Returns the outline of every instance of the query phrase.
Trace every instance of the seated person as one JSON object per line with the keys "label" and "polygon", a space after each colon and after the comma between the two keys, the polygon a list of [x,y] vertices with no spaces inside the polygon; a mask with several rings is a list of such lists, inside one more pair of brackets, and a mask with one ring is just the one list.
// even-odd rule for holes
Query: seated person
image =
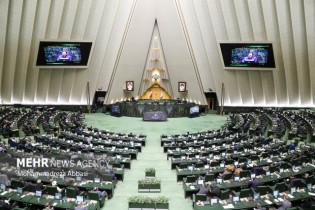
{"label": "seated person", "polygon": [[27,142],[26,138],[22,138],[19,140],[19,144],[24,146]]}
{"label": "seated person", "polygon": [[72,59],[71,60],[71,56],[68,55],[67,51],[62,51],[61,55],[59,55],[57,61],[71,61]]}
{"label": "seated person", "polygon": [[36,186],[36,190],[39,191],[43,190],[44,188],[44,186],[40,179],[38,180],[37,181]]}
{"label": "seated person", "polygon": [[254,57],[254,53],[251,51],[250,51],[247,56],[242,59],[242,63],[257,63],[258,61],[258,59],[255,55]]}
{"label": "seated person", "polygon": [[294,141],[292,141],[289,146],[289,150],[295,150],[295,145]]}
{"label": "seated person", "polygon": [[255,178],[252,179],[252,180],[248,182],[248,187],[250,187],[254,189],[254,190],[257,189],[258,186],[262,184]]}
{"label": "seated person", "polygon": [[235,143],[233,146],[233,150],[235,151],[239,151],[238,150],[240,146],[238,143]]}
{"label": "seated person", "polygon": [[243,171],[243,167],[240,167],[235,169],[233,174],[237,176],[239,176],[241,171]]}
{"label": "seated person", "polygon": [[111,176],[113,181],[117,180],[116,176],[113,170],[111,169],[108,175]]}
{"label": "seated person", "polygon": [[279,205],[278,210],[285,210],[292,207],[292,203],[288,200],[288,195],[285,195],[283,199],[284,201],[279,203],[278,205],[277,203],[278,207]]}
{"label": "seated person", "polygon": [[222,173],[219,173],[219,178],[225,179],[224,178],[224,176],[229,173],[230,173],[228,169],[226,167]]}
{"label": "seated person", "polygon": [[74,183],[73,186],[74,190],[75,188],[76,194],[76,195],[80,195],[80,189],[78,187],[78,183]]}
{"label": "seated person", "polygon": [[294,176],[290,176],[289,178],[285,180],[285,184],[290,188],[293,187],[294,182],[295,178]]}
{"label": "seated person", "polygon": [[0,153],[5,153],[6,151],[4,147],[4,145],[1,141],[0,146]]}
{"label": "seated person", "polygon": [[57,186],[57,181],[52,181],[52,186],[57,188],[57,190],[59,193],[62,192],[62,189]]}
{"label": "seated person", "polygon": [[91,190],[94,191],[98,192],[99,197],[102,198],[107,196],[107,192],[105,191],[100,191],[98,187],[96,187]]}
{"label": "seated person", "polygon": [[216,184],[212,184],[214,185],[211,185],[210,191],[210,195],[211,197],[215,197],[220,198],[221,196],[221,190]]}
{"label": "seated person", "polygon": [[81,202],[78,202],[74,209],[75,210],[88,210],[88,208],[84,206]]}
{"label": "seated person", "polygon": [[254,166],[252,170],[252,174],[253,173],[257,176],[264,174],[266,174],[266,171],[261,167],[259,167],[255,165]]}
{"label": "seated person", "polygon": [[46,207],[42,210],[53,210],[53,207],[52,209],[49,203],[46,203],[45,206]]}
{"label": "seated person", "polygon": [[266,210],[266,208],[261,206],[261,204],[260,203],[256,203],[256,205],[255,210]]}
{"label": "seated person", "polygon": [[232,165],[227,165],[226,168],[227,171],[233,171],[234,170],[234,166]]}
{"label": "seated person", "polygon": [[202,185],[204,186],[200,186],[198,193],[199,194],[208,195],[209,191],[208,186],[207,184]]}
{"label": "seated person", "polygon": [[8,200],[4,200],[2,197],[0,200],[0,203],[1,209],[6,210],[10,210],[11,208],[10,202]]}

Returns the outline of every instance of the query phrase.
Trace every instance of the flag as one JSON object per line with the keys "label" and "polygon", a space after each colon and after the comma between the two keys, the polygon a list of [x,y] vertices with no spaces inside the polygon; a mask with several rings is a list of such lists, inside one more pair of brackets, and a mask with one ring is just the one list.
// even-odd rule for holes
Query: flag
{"label": "flag", "polygon": [[152,99],[153,93],[151,89],[150,92],[150,99]]}

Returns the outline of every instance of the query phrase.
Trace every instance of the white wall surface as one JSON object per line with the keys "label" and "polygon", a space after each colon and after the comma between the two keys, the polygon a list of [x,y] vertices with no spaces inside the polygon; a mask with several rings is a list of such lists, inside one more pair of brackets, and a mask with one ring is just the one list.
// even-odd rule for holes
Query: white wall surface
{"label": "white wall surface", "polygon": [[[204,93],[210,88],[217,92],[220,100],[222,83],[225,83],[225,105],[234,106],[315,106],[315,80],[315,1],[311,0],[197,0],[26,0],[0,0],[0,103],[5,104],[21,103],[26,104],[86,104],[86,83],[90,82],[91,100],[95,90],[101,88],[107,92],[106,103],[128,97],[137,96],[145,64],[155,19],[157,20],[166,62],[174,97],[187,98],[205,104]],[[36,49],[39,39],[78,40],[93,40],[94,48],[89,69],[35,69],[34,64],[37,54]],[[269,41],[274,43],[274,51],[277,69],[270,71],[236,71],[223,69],[217,43],[219,41]],[[123,91],[126,80],[135,80],[135,91],[129,95]],[[179,80],[187,82],[188,93],[180,94],[176,91]]]}

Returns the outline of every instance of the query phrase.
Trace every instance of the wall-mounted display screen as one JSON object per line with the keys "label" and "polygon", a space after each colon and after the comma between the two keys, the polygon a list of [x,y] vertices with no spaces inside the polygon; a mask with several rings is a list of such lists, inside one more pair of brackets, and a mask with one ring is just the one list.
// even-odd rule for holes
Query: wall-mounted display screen
{"label": "wall-mounted display screen", "polygon": [[200,113],[199,112],[199,106],[194,106],[190,108],[190,114]]}
{"label": "wall-mounted display screen", "polygon": [[111,112],[114,113],[120,114],[120,107],[116,105],[113,105],[111,108]]}
{"label": "wall-mounted display screen", "polygon": [[254,69],[275,68],[275,62],[272,44],[270,43],[219,43],[220,49],[221,50],[224,67],[226,69],[250,69],[250,68]]}
{"label": "wall-mounted display screen", "polygon": [[36,62],[36,66],[53,68],[57,67],[61,68],[70,67],[79,68],[83,67],[84,68],[88,67],[88,62],[91,54],[92,42],[84,42],[62,41],[40,41],[38,51],[37,61]]}

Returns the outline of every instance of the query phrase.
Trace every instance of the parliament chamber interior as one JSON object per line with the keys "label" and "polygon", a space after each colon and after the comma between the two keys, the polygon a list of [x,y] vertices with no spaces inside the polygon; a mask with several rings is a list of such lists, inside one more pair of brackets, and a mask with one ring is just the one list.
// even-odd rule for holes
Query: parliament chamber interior
{"label": "parliament chamber interior", "polygon": [[315,1],[311,0],[129,0],[0,0],[0,206],[0,210],[222,210],[315,210],[315,70]]}

